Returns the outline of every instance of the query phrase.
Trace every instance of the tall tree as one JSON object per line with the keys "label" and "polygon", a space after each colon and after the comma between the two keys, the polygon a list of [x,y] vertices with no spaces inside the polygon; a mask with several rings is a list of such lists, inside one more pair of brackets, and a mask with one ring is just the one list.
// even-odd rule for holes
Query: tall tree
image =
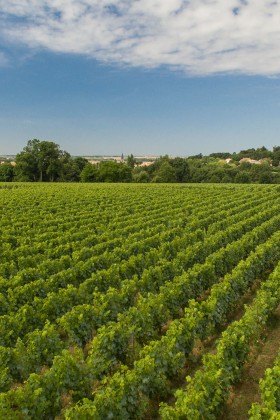
{"label": "tall tree", "polygon": [[41,141],[37,139],[28,140],[27,146],[16,156],[16,176],[17,180],[28,181],[54,181],[59,177],[62,167],[62,162],[61,160],[65,152],[59,149],[59,145],[53,142],[45,141]]}
{"label": "tall tree", "polygon": [[175,170],[171,165],[168,160],[164,160],[161,165],[157,172],[156,172],[152,182],[165,183],[169,183],[176,182],[176,174]]}
{"label": "tall tree", "polygon": [[127,158],[127,162],[126,162],[129,167],[133,169],[135,167],[136,161],[133,155],[133,154],[129,155]]}
{"label": "tall tree", "polygon": [[190,180],[190,172],[188,164],[186,159],[179,157],[177,157],[173,159],[170,159],[170,163],[173,168],[174,168],[175,172],[176,182],[180,183],[187,182]]}
{"label": "tall tree", "polygon": [[115,161],[102,161],[99,165],[99,180],[102,182],[130,182],[132,179],[132,169],[125,163],[119,163]]}
{"label": "tall tree", "polygon": [[85,166],[89,164],[86,158],[80,157],[73,158],[66,152],[64,152],[64,154],[61,160],[62,164],[62,170],[61,174],[59,178],[59,181],[68,182],[79,182],[81,178],[81,174]]}
{"label": "tall tree", "polygon": [[15,170],[16,176],[16,180],[21,181],[38,181],[39,179],[38,154],[37,150],[39,146],[40,141],[36,139],[28,140],[27,146],[24,147],[22,152],[18,153],[16,157],[16,166]]}
{"label": "tall tree", "polygon": [[98,168],[94,165],[88,162],[83,168],[80,174],[80,178],[81,182],[97,182],[98,180],[99,173],[98,172]]}

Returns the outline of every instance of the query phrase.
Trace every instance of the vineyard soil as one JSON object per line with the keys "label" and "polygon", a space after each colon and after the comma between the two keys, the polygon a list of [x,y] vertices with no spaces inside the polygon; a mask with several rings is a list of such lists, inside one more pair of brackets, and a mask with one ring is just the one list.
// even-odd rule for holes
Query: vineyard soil
{"label": "vineyard soil", "polygon": [[220,418],[220,420],[233,420],[237,419],[244,420],[248,418],[248,412],[253,402],[260,402],[259,381],[264,375],[265,370],[273,366],[274,360],[279,352],[280,340],[280,305],[271,318],[268,324],[261,341],[252,349],[248,362],[244,368],[241,381],[233,387],[230,397]]}

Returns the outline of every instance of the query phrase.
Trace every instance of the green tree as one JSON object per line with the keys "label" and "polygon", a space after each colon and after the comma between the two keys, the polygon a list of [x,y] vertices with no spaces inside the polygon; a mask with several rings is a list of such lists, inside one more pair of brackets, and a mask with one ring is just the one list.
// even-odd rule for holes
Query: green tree
{"label": "green tree", "polygon": [[125,163],[119,163],[115,161],[102,161],[99,165],[99,180],[102,182],[130,182],[132,179],[132,169]]}
{"label": "green tree", "polygon": [[232,181],[232,179],[228,173],[227,173],[223,176],[222,181],[222,183],[231,183]]}
{"label": "green tree", "polygon": [[168,155],[164,155],[166,156],[161,156],[160,158],[155,160],[152,164],[146,167],[145,170],[147,170],[147,171],[149,175],[150,179],[154,179],[153,178],[159,170],[163,162],[167,161],[168,162],[169,162],[169,158]]}
{"label": "green tree", "polygon": [[235,177],[235,183],[250,183],[251,181],[250,177],[248,173],[244,171],[240,171],[242,172],[238,172]]}
{"label": "green tree", "polygon": [[84,167],[80,174],[80,180],[83,182],[96,182],[98,181],[99,173],[98,168],[94,165],[90,163],[87,163]]}
{"label": "green tree", "polygon": [[280,146],[275,146],[273,147],[272,156],[272,165],[276,167],[279,166],[280,162]]}
{"label": "green tree", "polygon": [[252,163],[249,175],[250,173],[250,177],[252,181],[252,182],[259,183],[271,183],[271,181],[269,182],[262,182],[261,179],[265,180],[266,179],[268,180],[269,178],[272,179],[271,174],[271,168],[268,162],[265,162],[261,164],[253,164]]}
{"label": "green tree", "polygon": [[53,142],[45,141],[41,141],[37,139],[28,140],[27,146],[16,156],[16,179],[22,181],[55,181],[59,176],[62,169],[62,159],[64,152],[60,150],[59,145]]}
{"label": "green tree", "polygon": [[132,180],[132,170],[131,166],[128,166],[128,165],[124,163],[120,163],[119,166],[119,182],[131,182]]}
{"label": "green tree", "polygon": [[239,166],[239,171],[243,171],[247,172],[251,171],[252,165],[250,162],[248,162],[244,161],[246,162],[241,162]]}
{"label": "green tree", "polygon": [[165,183],[169,183],[176,182],[176,172],[174,168],[171,165],[168,160],[164,160],[161,165],[159,169],[155,174],[152,180],[152,182]]}
{"label": "green tree", "polygon": [[62,166],[60,158],[62,157],[63,152],[59,149],[59,145],[53,142],[43,141],[39,143],[38,152],[38,165],[40,176],[39,181],[47,180],[54,181],[58,177],[61,170]]}
{"label": "green tree", "polygon": [[141,168],[142,170],[135,172],[134,171],[133,177],[133,181],[137,183],[148,183],[150,179],[148,174],[147,171]]}
{"label": "green tree", "polygon": [[120,164],[115,161],[101,161],[99,165],[99,177],[101,182],[119,182],[119,165]]}
{"label": "green tree", "polygon": [[16,165],[15,172],[17,181],[39,181],[38,153],[38,149],[40,141],[36,139],[32,139],[34,140],[29,140],[26,147],[24,147],[23,151],[16,155]]}
{"label": "green tree", "polygon": [[208,182],[213,183],[220,183],[221,181],[220,177],[216,174],[215,173],[211,175],[212,176],[208,178]]}
{"label": "green tree", "polygon": [[231,158],[231,154],[228,152],[219,152],[215,153],[212,153],[208,156],[220,159],[224,159]]}
{"label": "green tree", "polygon": [[9,182],[13,181],[14,175],[14,167],[9,163],[5,163],[0,165],[0,182]]}
{"label": "green tree", "polygon": [[175,174],[176,182],[180,183],[187,182],[190,180],[190,172],[188,164],[186,159],[179,157],[177,157],[173,159],[170,159],[170,163],[173,168],[174,168],[175,172]]}
{"label": "green tree", "polygon": [[72,158],[73,165],[74,164],[77,168],[80,173],[88,162],[88,160],[82,157],[75,157],[77,158]]}
{"label": "green tree", "polygon": [[84,158],[80,157],[72,158],[69,154],[65,153],[61,160],[62,165],[62,169],[61,174],[59,178],[59,181],[68,182],[79,182],[80,180],[80,176],[84,168],[88,163],[88,160]]}
{"label": "green tree", "polygon": [[135,167],[136,161],[133,155],[134,154],[132,154],[128,156],[127,159],[127,165],[131,168],[133,169]]}
{"label": "green tree", "polygon": [[270,171],[266,171],[261,174],[259,179],[259,183],[264,184],[271,184],[273,181],[273,177],[271,172]]}

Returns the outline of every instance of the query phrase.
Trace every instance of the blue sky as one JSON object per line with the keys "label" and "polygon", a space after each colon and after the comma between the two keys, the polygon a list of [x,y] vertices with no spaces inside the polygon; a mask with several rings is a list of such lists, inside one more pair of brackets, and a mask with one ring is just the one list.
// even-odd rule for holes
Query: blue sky
{"label": "blue sky", "polygon": [[178,0],[119,0],[108,2],[104,0],[8,0],[0,0],[0,154],[14,154],[22,150],[28,139],[52,140],[73,155],[125,154],[144,155],[188,155],[221,151],[237,151],[252,147],[280,145],[280,24],[280,5],[279,1],[197,0],[190,1]]}

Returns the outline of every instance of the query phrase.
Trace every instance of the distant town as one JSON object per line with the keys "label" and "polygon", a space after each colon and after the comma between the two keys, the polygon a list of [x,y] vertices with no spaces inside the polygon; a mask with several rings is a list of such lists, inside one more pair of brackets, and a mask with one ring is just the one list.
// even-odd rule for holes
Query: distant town
{"label": "distant town", "polygon": [[16,155],[0,155],[0,182],[85,182],[131,182],[142,183],[146,182],[181,183],[251,183],[280,184],[280,146],[275,146],[270,151],[265,146],[240,151],[239,153],[219,152],[205,156],[201,154],[186,156],[126,155],[100,155],[72,156],[66,151],[61,150],[59,145],[55,143],[34,139],[29,141],[26,147]]}
{"label": "distant town", "polygon": [[[80,157],[84,158],[93,164],[97,164],[103,161],[109,161],[124,162],[127,160],[128,156],[122,154],[120,155],[94,155],[80,156],[82,155],[73,156],[73,158]],[[155,161],[160,158],[160,156],[150,155],[140,155],[138,156],[134,156],[135,161],[140,164],[143,163],[143,166],[147,166]],[[16,155],[6,155],[2,154],[4,155],[0,155],[0,164],[3,163],[7,163],[16,164]]]}

